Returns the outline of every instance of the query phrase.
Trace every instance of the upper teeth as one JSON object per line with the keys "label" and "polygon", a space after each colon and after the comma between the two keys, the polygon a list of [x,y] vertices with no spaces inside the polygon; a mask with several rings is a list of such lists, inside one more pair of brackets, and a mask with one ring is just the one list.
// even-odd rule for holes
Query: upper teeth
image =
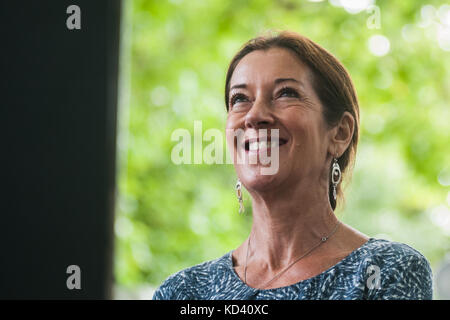
{"label": "upper teeth", "polygon": [[[268,144],[267,141],[263,141],[257,142],[259,141],[249,142],[249,150],[254,151],[261,149],[266,149]],[[270,142],[270,146],[271,148],[275,147],[279,145],[278,141],[274,141],[276,140]]]}

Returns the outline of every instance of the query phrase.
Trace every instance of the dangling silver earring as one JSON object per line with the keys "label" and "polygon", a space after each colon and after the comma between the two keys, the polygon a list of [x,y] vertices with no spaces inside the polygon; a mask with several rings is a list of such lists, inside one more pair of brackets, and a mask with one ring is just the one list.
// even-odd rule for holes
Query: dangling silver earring
{"label": "dangling silver earring", "polygon": [[339,183],[341,179],[341,172],[340,167],[338,163],[338,161],[336,157],[334,157],[333,160],[332,170],[331,175],[331,179],[333,186],[333,197],[336,202],[337,195],[336,192],[336,188]]}
{"label": "dangling silver earring", "polygon": [[237,181],[235,188],[236,190],[236,195],[238,199],[239,203],[239,212],[241,215],[244,211],[244,208],[242,194],[242,185],[240,180],[238,178]]}

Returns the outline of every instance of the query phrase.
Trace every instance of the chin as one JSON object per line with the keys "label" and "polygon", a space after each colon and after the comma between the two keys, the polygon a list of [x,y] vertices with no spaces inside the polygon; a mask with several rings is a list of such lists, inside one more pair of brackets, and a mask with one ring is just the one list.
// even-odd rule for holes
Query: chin
{"label": "chin", "polygon": [[261,173],[261,166],[255,166],[249,167],[245,166],[239,169],[239,176],[241,181],[247,190],[262,191],[267,191],[272,189],[280,183],[281,176],[279,171],[275,174],[268,175]]}

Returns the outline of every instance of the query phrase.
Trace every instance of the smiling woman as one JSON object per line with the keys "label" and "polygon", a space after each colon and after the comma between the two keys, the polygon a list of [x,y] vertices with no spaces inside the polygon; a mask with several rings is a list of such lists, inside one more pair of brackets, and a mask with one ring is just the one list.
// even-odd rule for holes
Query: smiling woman
{"label": "smiling woman", "polygon": [[[338,200],[342,198],[341,182],[354,161],[358,139],[359,119],[359,107],[355,89],[346,70],[334,56],[311,40],[292,32],[283,32],[275,36],[259,37],[246,43],[231,61],[226,78],[225,100],[228,113],[226,131],[228,146],[234,153],[234,165],[238,178],[238,193],[241,185],[247,189],[252,199],[253,223],[249,237],[240,246],[221,257],[181,271],[169,277],[155,292],[154,299],[432,299],[432,276],[429,264],[422,254],[405,244],[372,238],[339,221],[334,213]],[[279,167],[271,174],[264,174],[262,169],[269,165],[261,161],[262,153],[278,153]],[[243,132],[242,143],[236,138],[235,131]],[[278,133],[274,143],[271,133],[273,129]]]}

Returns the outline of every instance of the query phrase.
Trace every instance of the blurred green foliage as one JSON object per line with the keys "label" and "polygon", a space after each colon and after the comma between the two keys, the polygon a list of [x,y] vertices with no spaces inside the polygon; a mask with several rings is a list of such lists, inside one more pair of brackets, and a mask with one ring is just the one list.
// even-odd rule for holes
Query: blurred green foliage
{"label": "blurred green foliage", "polygon": [[[338,208],[339,218],[368,235],[407,243],[423,253],[429,260],[435,270],[446,252],[450,251],[450,222],[449,199],[450,161],[449,144],[450,52],[441,30],[445,25],[445,8],[442,1],[376,1],[380,16],[380,29],[372,28],[367,24],[372,13],[365,11],[354,14],[329,2],[249,0],[229,1],[219,0],[125,1],[124,46],[122,61],[122,103],[120,117],[118,196],[116,223],[116,283],[127,288],[146,283],[156,287],[170,274],[203,261],[216,258],[237,247],[248,235],[251,222],[250,197],[245,193],[246,215],[240,217],[234,191],[236,177],[232,165],[176,165],[171,162],[171,150],[177,142],[171,141],[171,133],[178,128],[186,128],[193,134],[193,120],[203,120],[203,129],[218,128],[224,131],[226,115],[223,99],[226,68],[231,58],[244,42],[267,30],[289,29],[305,35],[323,46],[337,56],[350,72],[359,96],[362,128],[353,178],[346,191],[346,204]],[[388,53],[380,56],[368,44],[373,35],[381,35],[389,39]]]}

